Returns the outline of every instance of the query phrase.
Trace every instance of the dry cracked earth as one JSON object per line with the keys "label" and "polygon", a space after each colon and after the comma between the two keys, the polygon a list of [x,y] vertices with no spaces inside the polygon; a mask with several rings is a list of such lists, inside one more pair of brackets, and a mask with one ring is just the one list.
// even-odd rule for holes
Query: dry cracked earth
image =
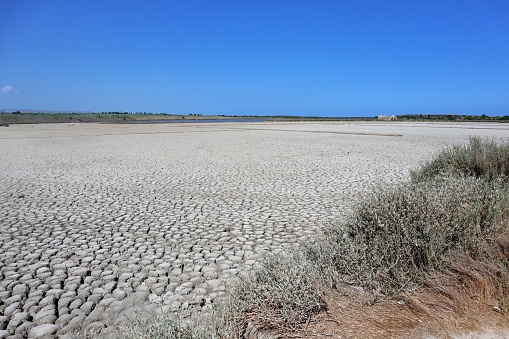
{"label": "dry cracked earth", "polygon": [[292,248],[316,234],[325,224],[346,214],[357,199],[375,186],[392,184],[409,179],[409,172],[445,146],[467,142],[470,134],[501,140],[509,136],[509,124],[381,123],[266,123],[124,124],[53,124],[0,126],[0,338],[72,337],[77,332],[98,336],[113,334],[135,314],[171,313],[184,318],[209,312],[213,304],[228,292],[228,283],[262,259],[264,255]]}

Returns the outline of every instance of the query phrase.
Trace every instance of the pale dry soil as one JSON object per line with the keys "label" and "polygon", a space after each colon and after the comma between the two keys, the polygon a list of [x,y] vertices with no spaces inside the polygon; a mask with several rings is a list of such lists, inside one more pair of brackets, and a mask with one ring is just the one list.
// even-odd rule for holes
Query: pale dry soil
{"label": "pale dry soil", "polygon": [[445,146],[467,142],[470,135],[500,139],[509,137],[509,124],[360,122],[322,123],[223,123],[130,125],[114,124],[53,124],[0,126],[0,338],[68,336],[77,331],[105,337],[136,313],[166,312],[182,317],[210,312],[211,305],[227,293],[227,283],[256,263],[265,255],[294,247],[316,234],[328,221],[344,216],[359,196],[378,185],[390,185],[409,179],[409,172]]}

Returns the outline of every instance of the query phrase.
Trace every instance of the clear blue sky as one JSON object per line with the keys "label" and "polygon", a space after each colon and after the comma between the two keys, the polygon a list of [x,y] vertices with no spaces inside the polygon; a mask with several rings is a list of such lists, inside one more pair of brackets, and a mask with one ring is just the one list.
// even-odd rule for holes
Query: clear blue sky
{"label": "clear blue sky", "polygon": [[209,114],[363,116],[412,113],[509,115],[509,0],[343,1],[213,1],[177,0],[156,1],[0,0],[0,108],[91,111],[134,111]]}

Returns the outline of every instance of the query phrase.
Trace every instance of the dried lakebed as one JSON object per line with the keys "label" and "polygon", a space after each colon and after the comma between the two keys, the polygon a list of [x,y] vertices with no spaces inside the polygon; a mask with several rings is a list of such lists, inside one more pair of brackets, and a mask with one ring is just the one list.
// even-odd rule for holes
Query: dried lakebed
{"label": "dried lakebed", "polygon": [[60,336],[79,330],[102,336],[112,332],[136,313],[166,312],[186,317],[194,313],[206,314],[227,291],[227,283],[257,262],[266,254],[287,249],[309,239],[328,222],[345,214],[360,195],[378,185],[388,185],[408,179],[410,170],[431,157],[433,153],[446,146],[466,142],[471,134],[500,140],[509,136],[508,124],[432,123],[266,123],[225,123],[130,125],[76,124],[14,125],[0,128],[0,338]]}

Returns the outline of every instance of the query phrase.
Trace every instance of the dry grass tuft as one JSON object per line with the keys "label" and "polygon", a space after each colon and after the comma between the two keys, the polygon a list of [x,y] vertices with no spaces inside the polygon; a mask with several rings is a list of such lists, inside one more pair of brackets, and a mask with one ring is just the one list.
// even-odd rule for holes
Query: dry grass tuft
{"label": "dry grass tuft", "polygon": [[308,322],[310,318],[325,309],[325,304],[322,299],[316,283],[317,279],[312,265],[302,256],[296,253],[275,255],[268,257],[259,267],[252,271],[248,278],[241,280],[234,286],[229,298],[226,303],[225,316],[225,323],[229,325],[228,332],[234,337],[243,337],[253,328],[259,331],[268,330],[279,332],[293,331],[301,324]]}
{"label": "dry grass tuft", "polygon": [[140,316],[135,318],[133,321],[125,325],[121,330],[121,337],[125,339],[157,339],[164,338],[187,339],[200,338],[189,328],[183,325],[174,317],[167,315],[156,315],[158,316],[148,318]]}
{"label": "dry grass tuft", "polygon": [[224,338],[226,335],[223,330],[224,326],[221,322],[222,318],[219,313],[214,312],[208,316],[194,317],[186,319],[180,319],[174,315],[160,314],[149,316],[137,313],[132,316],[131,321],[120,326],[118,336],[111,336],[115,339],[186,339],[205,339]]}
{"label": "dry grass tuft", "polygon": [[490,335],[494,335],[498,338],[506,337],[509,333],[509,316],[501,304],[509,299],[509,291],[507,280],[504,285],[497,274],[501,271],[492,265],[488,260],[480,261],[461,254],[454,254],[444,260],[444,270],[440,272],[434,271],[429,274],[421,287],[413,292],[402,292],[392,298],[381,300],[373,304],[367,303],[365,293],[356,289],[344,287],[328,291],[326,299],[327,311],[316,317],[310,326],[288,335],[289,337],[310,338],[336,337],[347,338],[409,338],[452,337],[460,333],[477,332],[480,328],[486,331],[485,325],[489,324]]}

